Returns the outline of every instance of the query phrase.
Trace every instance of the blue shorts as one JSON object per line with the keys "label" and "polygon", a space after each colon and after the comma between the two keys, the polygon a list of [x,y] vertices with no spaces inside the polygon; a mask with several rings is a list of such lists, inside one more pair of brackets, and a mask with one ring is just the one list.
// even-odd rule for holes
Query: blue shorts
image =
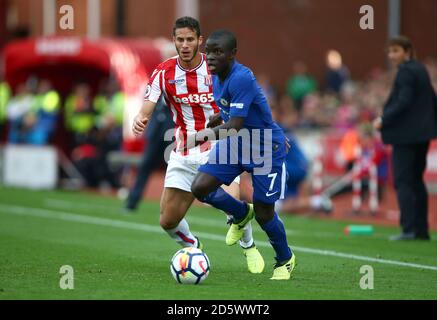
{"label": "blue shorts", "polygon": [[[253,192],[253,201],[269,204],[274,204],[278,199],[283,199],[286,193],[287,172],[286,168],[285,157],[286,153],[285,148],[285,144],[283,141],[273,142],[273,146],[266,150],[262,150],[253,157],[252,147],[249,147],[251,156],[249,160],[243,156],[241,144],[238,144],[238,148],[229,143],[230,138],[219,140],[211,151],[207,163],[199,167],[199,171],[203,172],[215,177],[224,184],[229,185],[233,182],[235,178],[245,172],[250,173],[252,178]],[[271,159],[262,162],[262,159]]]}

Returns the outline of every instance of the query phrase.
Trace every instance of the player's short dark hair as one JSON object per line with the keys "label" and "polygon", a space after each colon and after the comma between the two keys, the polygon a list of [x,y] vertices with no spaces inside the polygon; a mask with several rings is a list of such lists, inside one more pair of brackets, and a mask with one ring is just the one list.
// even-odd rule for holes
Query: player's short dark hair
{"label": "player's short dark hair", "polygon": [[388,46],[399,46],[403,48],[406,51],[410,53],[411,57],[415,56],[413,55],[415,54],[413,45],[411,41],[407,37],[403,36],[398,36],[391,38],[388,43]]}
{"label": "player's short dark hair", "polygon": [[235,35],[231,31],[223,29],[218,29],[220,30],[213,31],[209,36],[210,39],[224,39],[226,44],[230,50],[233,50],[237,48],[237,40]]}
{"label": "player's short dark hair", "polygon": [[178,18],[175,22],[173,28],[173,34],[175,37],[175,33],[176,29],[187,28],[191,29],[192,31],[196,32],[198,38],[201,34],[200,26],[199,21],[194,18],[187,16],[183,16],[185,17]]}

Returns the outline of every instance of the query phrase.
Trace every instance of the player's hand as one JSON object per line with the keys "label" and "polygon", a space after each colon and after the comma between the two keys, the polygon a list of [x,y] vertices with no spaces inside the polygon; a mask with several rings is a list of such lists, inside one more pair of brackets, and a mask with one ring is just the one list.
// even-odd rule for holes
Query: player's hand
{"label": "player's hand", "polygon": [[220,113],[217,113],[209,117],[209,121],[207,125],[207,128],[213,128],[218,126],[222,124],[223,122],[222,118],[221,117]]}
{"label": "player's hand", "polygon": [[376,118],[373,122],[373,127],[377,130],[381,130],[382,126],[382,119],[383,118],[380,117]]}
{"label": "player's hand", "polygon": [[134,119],[132,130],[135,136],[140,136],[144,131],[149,120],[147,117],[144,117],[140,114],[138,114]]}

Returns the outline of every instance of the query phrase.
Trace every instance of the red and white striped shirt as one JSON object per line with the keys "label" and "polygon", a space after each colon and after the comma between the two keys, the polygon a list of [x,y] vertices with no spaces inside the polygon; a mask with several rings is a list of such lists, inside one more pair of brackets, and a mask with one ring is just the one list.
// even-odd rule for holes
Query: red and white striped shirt
{"label": "red and white striped shirt", "polygon": [[[157,102],[163,93],[166,102],[172,113],[175,126],[176,149],[180,149],[186,146],[187,136],[195,133],[205,128],[208,122],[210,116],[219,111],[217,106],[214,100],[211,75],[208,69],[205,55],[201,53],[201,61],[198,66],[190,70],[184,69],[179,62],[178,56],[173,57],[160,64],[154,71],[149,81],[145,96],[145,101]],[[195,148],[182,151],[182,155],[195,154],[208,150],[210,147],[210,143],[205,143]]]}

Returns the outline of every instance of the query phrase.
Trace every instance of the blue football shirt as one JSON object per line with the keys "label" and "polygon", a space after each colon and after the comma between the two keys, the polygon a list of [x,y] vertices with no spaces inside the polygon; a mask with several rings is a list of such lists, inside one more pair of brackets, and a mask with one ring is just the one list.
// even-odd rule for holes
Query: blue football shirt
{"label": "blue football shirt", "polygon": [[[248,135],[250,140],[246,140],[246,136],[230,136],[217,142],[209,155],[208,162],[200,166],[198,170],[215,177],[224,184],[228,185],[244,171],[251,173],[252,179],[254,201],[270,204],[284,197],[286,190],[286,178],[287,174],[285,160],[286,153],[285,136],[281,128],[273,121],[270,109],[267,101],[251,70],[238,62],[234,62],[230,72],[222,83],[217,75],[213,75],[213,92],[215,100],[224,121],[228,122],[231,117],[244,117],[243,129],[248,129],[252,134]],[[269,131],[270,129],[272,141],[268,141]],[[258,141],[255,130],[259,130]]]}
{"label": "blue football shirt", "polygon": [[226,123],[230,117],[241,117],[245,118],[243,127],[250,130],[255,129],[271,129],[273,133],[273,139],[283,137],[281,128],[273,121],[270,109],[267,100],[252,71],[245,66],[235,61],[230,72],[225,80],[222,83],[217,75],[213,75],[213,91],[215,100],[220,110],[221,116]]}

